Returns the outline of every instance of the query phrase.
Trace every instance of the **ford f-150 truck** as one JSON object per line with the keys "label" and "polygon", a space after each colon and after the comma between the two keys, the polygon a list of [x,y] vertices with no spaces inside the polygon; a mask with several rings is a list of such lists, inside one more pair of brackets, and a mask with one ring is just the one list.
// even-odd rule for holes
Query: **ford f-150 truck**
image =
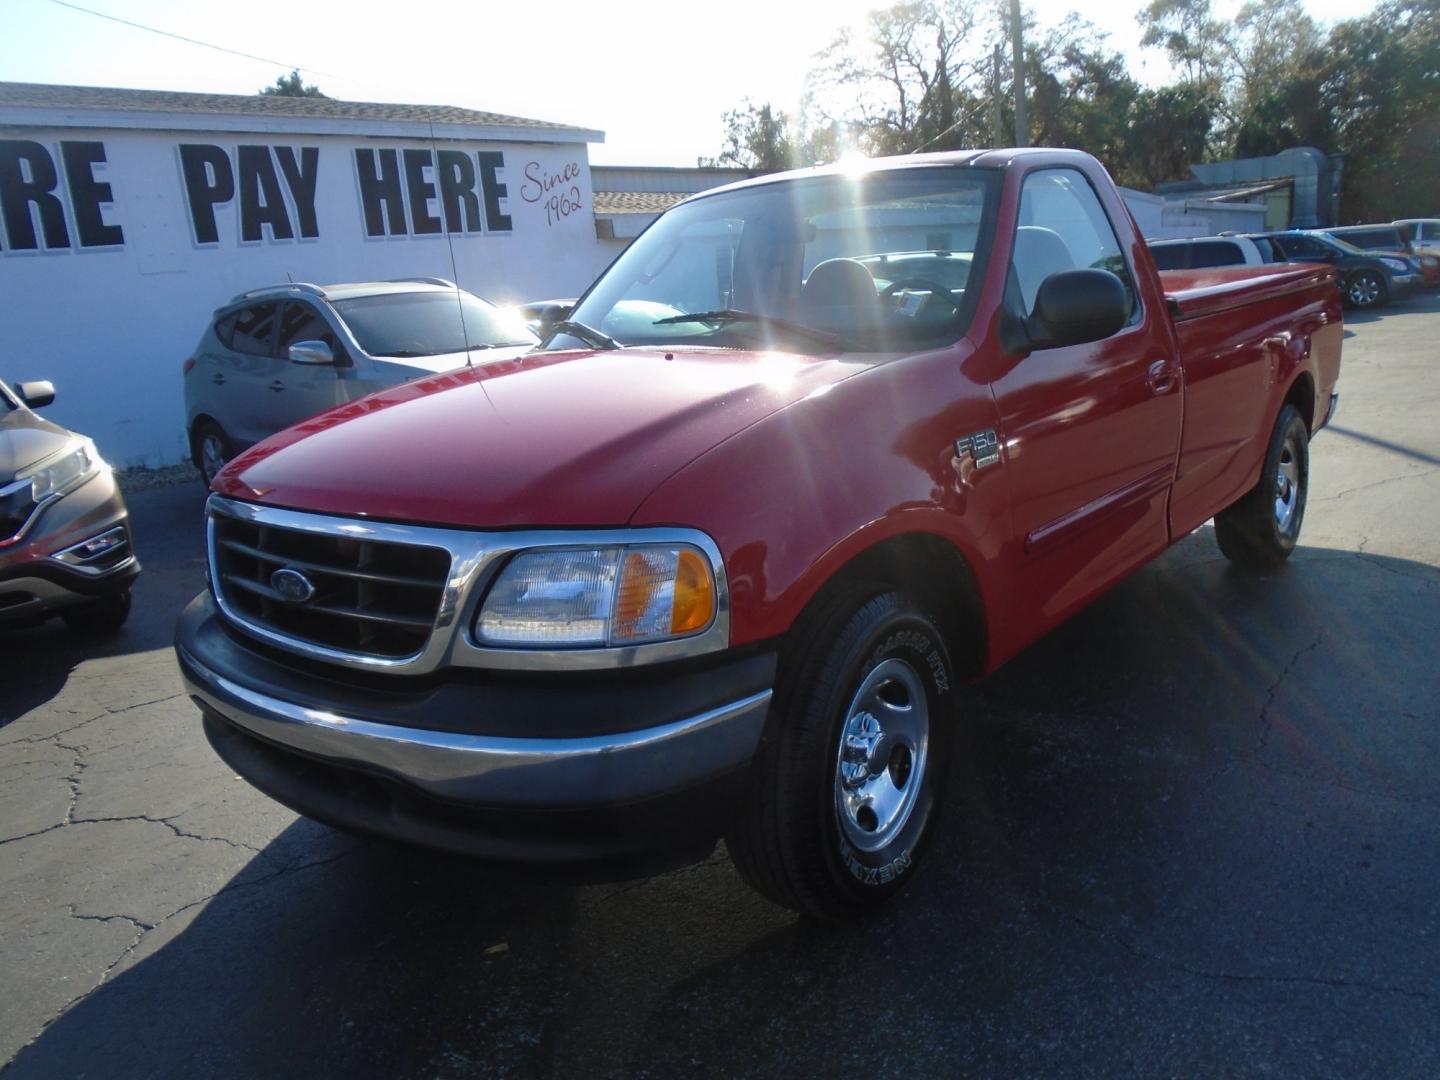
{"label": "ford f-150 truck", "polygon": [[918,156],[768,176],[697,195],[665,213],[613,263],[537,350],[515,359],[443,373],[342,406],[256,445],[218,476],[207,508],[209,588],[186,609],[176,630],[179,665],[215,750],[243,777],[297,811],[340,827],[498,861],[636,866],[704,854],[724,835],[736,868],[764,895],[806,913],[839,919],[869,912],[910,878],[935,824],[956,727],[966,722],[961,683],[982,676],[1212,517],[1223,554],[1244,566],[1273,567],[1293,551],[1306,509],[1309,439],[1334,413],[1343,327],[1333,267],[1305,263],[1159,274],[1111,179],[1084,153],[1026,148]]}

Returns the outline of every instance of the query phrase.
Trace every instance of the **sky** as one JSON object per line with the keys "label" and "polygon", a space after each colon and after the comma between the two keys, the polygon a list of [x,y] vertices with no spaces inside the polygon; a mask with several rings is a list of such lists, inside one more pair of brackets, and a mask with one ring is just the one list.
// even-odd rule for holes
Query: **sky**
{"label": "sky", "polygon": [[[444,104],[573,124],[606,132],[605,144],[590,146],[596,164],[693,165],[698,155],[714,155],[723,141],[721,114],[747,97],[795,110],[812,57],[846,24],[857,25],[877,0],[828,0],[803,4],[772,0],[725,0],[724,4],[552,0],[499,4],[489,0],[428,0],[407,4],[363,0],[342,4],[281,0],[215,4],[190,0],[74,0],[94,11],[260,57],[244,59],[110,21],[51,0],[0,0],[0,80],[250,94],[295,66],[331,97],[354,100]],[[1109,35],[1110,44],[1127,55],[1133,75],[1154,85],[1172,74],[1162,53],[1140,49],[1135,14],[1141,3],[1122,0],[1078,9]],[[1304,0],[1308,11],[1322,23],[1365,13],[1374,0]],[[1026,0],[1024,7],[1045,27],[1078,7],[1072,0]],[[1217,13],[1234,13],[1241,0],[1215,0]]]}

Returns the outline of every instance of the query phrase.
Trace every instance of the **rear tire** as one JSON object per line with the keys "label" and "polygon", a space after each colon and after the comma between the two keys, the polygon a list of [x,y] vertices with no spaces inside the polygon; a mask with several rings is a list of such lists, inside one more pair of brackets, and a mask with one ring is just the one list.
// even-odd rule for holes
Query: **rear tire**
{"label": "rear tire", "polygon": [[909,880],[937,819],[955,720],[952,666],[939,623],[904,594],[877,590],[849,591],[796,629],[794,653],[784,658],[776,697],[747,782],[743,805],[726,839],[738,872],[761,894],[802,914],[829,920],[851,919],[872,913]]}
{"label": "rear tire", "polygon": [[219,472],[234,455],[233,445],[218,424],[209,420],[201,420],[194,425],[191,432],[192,458],[206,486],[210,486]]}
{"label": "rear tire", "polygon": [[1275,566],[1284,561],[1295,548],[1305,512],[1308,489],[1308,431],[1302,418],[1294,406],[1286,404],[1281,411],[1271,435],[1259,481],[1247,494],[1215,517],[1215,535],[1221,551],[1231,562],[1246,568],[1261,569]]}
{"label": "rear tire", "polygon": [[128,617],[131,607],[131,591],[127,589],[101,598],[95,602],[61,612],[61,617],[72,632],[87,636],[100,636],[118,631]]}

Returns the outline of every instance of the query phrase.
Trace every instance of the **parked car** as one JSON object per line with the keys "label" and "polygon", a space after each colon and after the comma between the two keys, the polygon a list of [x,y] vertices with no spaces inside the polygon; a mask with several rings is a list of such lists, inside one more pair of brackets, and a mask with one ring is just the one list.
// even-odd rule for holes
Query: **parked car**
{"label": "parked car", "polygon": [[1421,272],[1423,286],[1434,286],[1440,283],[1440,258],[1435,255],[1418,251],[1400,228],[1394,225],[1362,225],[1337,227],[1315,231],[1369,252],[1390,254],[1413,261]]}
{"label": "parked car", "polygon": [[[701,193],[668,210],[614,262],[539,350],[518,361],[409,382],[266,441],[225,468],[208,503],[209,587],[184,610],[175,633],[178,665],[216,752],[262,791],[321,821],[478,857],[550,863],[697,857],[724,832],[736,868],[766,897],[820,917],[846,918],[872,911],[913,876],[935,827],[963,706],[957,683],[986,674],[1213,516],[1221,552],[1244,567],[1274,567],[1294,551],[1307,506],[1310,437],[1334,416],[1343,326],[1335,268],[1304,263],[1158,274],[1117,189],[1094,157],[1076,151],[1025,149],[932,154],[773,175]],[[897,262],[907,269],[881,287],[875,269]]]}
{"label": "parked car", "polygon": [[216,311],[193,354],[183,365],[188,437],[193,459],[207,485],[234,454],[280,430],[327,409],[403,381],[475,362],[509,359],[533,348],[539,339],[513,315],[442,279],[406,279],[397,281],[321,286],[305,283],[275,285],[243,293]]}
{"label": "parked car", "polygon": [[1423,218],[1419,219],[1405,219],[1392,223],[1398,227],[1417,253],[1440,256],[1440,218]]}
{"label": "parked car", "polygon": [[1183,239],[1146,241],[1158,270],[1196,269],[1228,266],[1261,265],[1267,261],[1254,240],[1243,236],[1212,236]]}
{"label": "parked car", "polygon": [[1376,308],[1413,294],[1422,285],[1422,275],[1417,265],[1407,257],[1370,253],[1322,233],[1294,230],[1282,232],[1251,234],[1252,239],[1269,241],[1290,262],[1316,262],[1334,266],[1339,277],[1341,291],[1347,305],[1362,309]]}
{"label": "parked car", "polygon": [[0,384],[0,626],[37,623],[52,615],[61,617],[71,629],[85,634],[118,630],[129,614],[131,585],[141,570],[133,550],[127,510],[112,472],[89,439],[42,419],[33,411],[51,403],[56,393],[48,381]]}

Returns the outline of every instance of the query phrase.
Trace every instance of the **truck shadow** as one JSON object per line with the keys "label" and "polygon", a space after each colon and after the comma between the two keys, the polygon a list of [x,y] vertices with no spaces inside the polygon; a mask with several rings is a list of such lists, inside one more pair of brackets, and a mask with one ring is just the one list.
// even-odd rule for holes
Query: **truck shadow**
{"label": "truck shadow", "polygon": [[[1144,1031],[1187,1030],[1200,1060],[1227,1061],[1228,1031],[1250,1031],[1249,1051],[1322,1048],[1338,1073],[1374,1069],[1365,1044],[1422,1030],[1438,945],[1422,931],[1440,864],[1432,830],[1440,799],[1440,676],[1431,654],[1440,634],[1440,570],[1413,561],[1309,548],[1275,573],[1249,578],[1228,570],[1203,532],[1192,537],[962,697],[963,734],[949,780],[945,821],[921,875],[885,914],[859,927],[809,925],[751,895],[723,856],[651,880],[611,886],[571,886],[348,838],[303,821],[292,824],[203,907],[143,934],[136,957],[62,1015],[12,1062],[9,1077],[72,1075],[534,1075],[811,1074],[835,1064],[937,1073],[1066,1071],[1175,1071],[1136,1050]],[[1349,979],[1399,989],[1377,1001],[1295,988]],[[1275,1034],[1245,1026],[1254,1011],[1274,1008]],[[1343,1042],[1362,1023],[1369,1038]]]}

